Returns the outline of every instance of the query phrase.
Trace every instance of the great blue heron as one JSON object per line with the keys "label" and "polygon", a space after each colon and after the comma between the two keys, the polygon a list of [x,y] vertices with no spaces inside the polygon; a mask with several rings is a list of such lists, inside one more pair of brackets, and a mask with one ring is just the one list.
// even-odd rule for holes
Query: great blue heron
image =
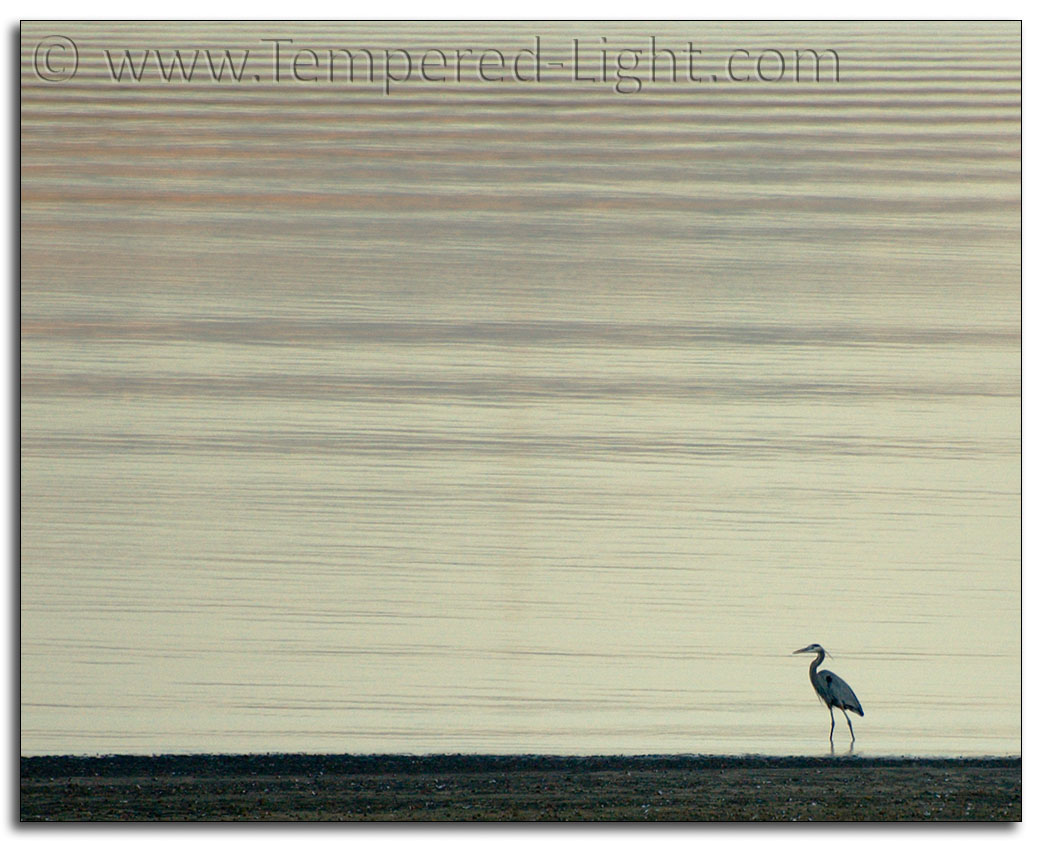
{"label": "great blue heron", "polygon": [[810,680],[817,694],[827,705],[832,723],[830,731],[830,742],[832,742],[835,723],[832,707],[838,707],[843,713],[847,721],[852,743],[855,739],[850,719],[845,711],[850,710],[863,717],[864,713],[861,705],[850,686],[841,678],[828,670],[818,671],[818,667],[823,661],[827,653],[820,644],[815,643],[794,652],[793,654],[812,653],[818,654],[809,669]]}

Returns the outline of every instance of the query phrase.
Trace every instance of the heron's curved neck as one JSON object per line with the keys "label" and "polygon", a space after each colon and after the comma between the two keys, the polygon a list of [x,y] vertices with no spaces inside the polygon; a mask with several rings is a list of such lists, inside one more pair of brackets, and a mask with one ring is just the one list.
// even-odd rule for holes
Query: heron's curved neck
{"label": "heron's curved neck", "polygon": [[816,658],[811,664],[809,670],[812,681],[816,675],[817,669],[823,661],[825,657],[824,651],[818,651]]}

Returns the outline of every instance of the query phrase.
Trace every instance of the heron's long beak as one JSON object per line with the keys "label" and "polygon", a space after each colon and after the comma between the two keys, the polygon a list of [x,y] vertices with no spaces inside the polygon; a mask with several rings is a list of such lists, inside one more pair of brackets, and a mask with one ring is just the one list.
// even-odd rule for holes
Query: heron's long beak
{"label": "heron's long beak", "polygon": [[810,646],[809,646],[794,651],[792,654],[799,654],[808,652],[812,650]]}

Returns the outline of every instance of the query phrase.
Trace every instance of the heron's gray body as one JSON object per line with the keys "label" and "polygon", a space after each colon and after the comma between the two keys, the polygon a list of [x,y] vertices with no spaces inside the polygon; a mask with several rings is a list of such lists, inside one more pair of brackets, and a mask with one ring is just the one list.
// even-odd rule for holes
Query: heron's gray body
{"label": "heron's gray body", "polygon": [[811,683],[817,694],[828,707],[832,724],[830,731],[830,741],[832,740],[835,722],[832,708],[838,708],[844,713],[853,742],[855,738],[851,722],[845,711],[849,710],[863,717],[864,713],[862,706],[850,686],[841,678],[829,670],[817,671],[827,652],[818,644],[812,644],[794,653],[815,652],[817,656],[810,666],[809,672]]}

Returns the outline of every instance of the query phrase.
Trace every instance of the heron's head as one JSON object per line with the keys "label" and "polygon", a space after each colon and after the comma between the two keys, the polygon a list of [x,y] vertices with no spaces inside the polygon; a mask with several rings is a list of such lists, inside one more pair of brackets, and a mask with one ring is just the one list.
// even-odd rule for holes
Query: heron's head
{"label": "heron's head", "polygon": [[820,644],[815,643],[807,646],[801,649],[795,650],[792,654],[812,653],[816,654],[819,653],[823,653],[827,654]]}

